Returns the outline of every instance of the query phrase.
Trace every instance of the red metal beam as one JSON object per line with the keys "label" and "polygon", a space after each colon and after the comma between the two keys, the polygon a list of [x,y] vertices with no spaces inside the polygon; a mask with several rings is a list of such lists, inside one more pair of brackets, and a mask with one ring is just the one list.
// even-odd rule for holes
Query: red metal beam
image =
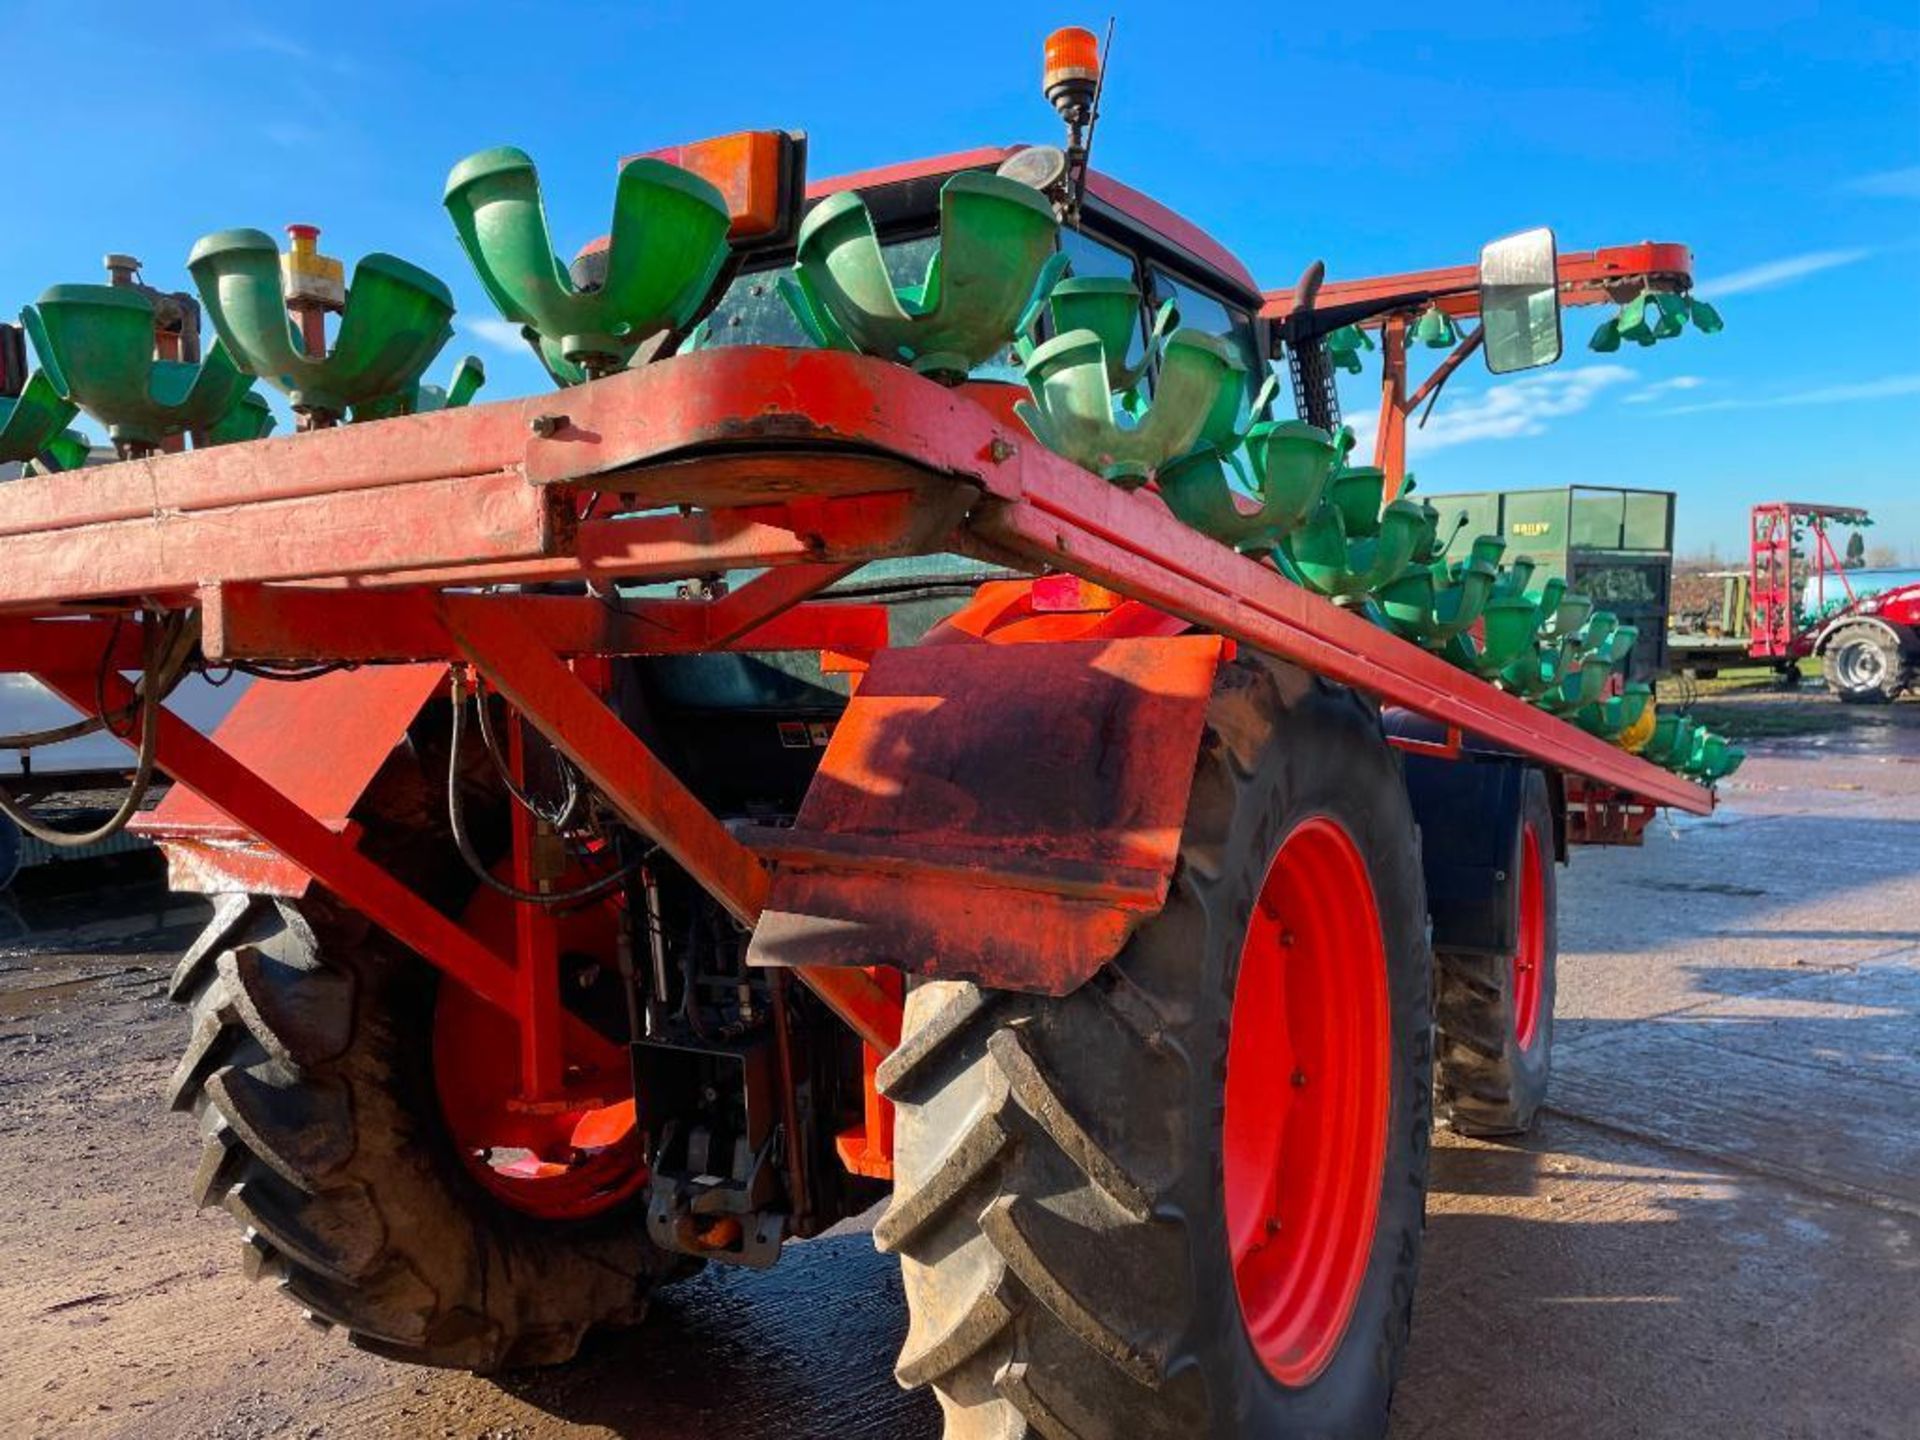
{"label": "red metal beam", "polygon": [[33,620],[0,617],[0,673],[23,673],[80,667],[97,668],[105,660],[111,670],[138,670],[143,662],[143,637],[140,625],[99,619],[65,619]]}
{"label": "red metal beam", "polygon": [[1075,467],[1029,467],[1026,504],[1001,506],[977,519],[975,527],[996,553],[1017,552],[1036,562],[1049,561],[1210,629],[1397,704],[1561,768],[1592,776],[1661,803],[1699,814],[1712,810],[1711,792],[1583,732],[1290,583],[1268,567],[1230,552],[1179,523],[1144,495],[1124,492]]}
{"label": "red metal beam", "polygon": [[[1179,524],[1149,493],[1127,494],[1047,451],[970,399],[883,361],[833,352],[743,347],[700,353],[586,384],[539,402],[564,420],[549,438],[515,435],[529,476],[556,483],[617,474],[618,491],[645,491],[645,468],[709,446],[725,449],[724,482],[737,485],[740,453],[760,443],[785,452],[820,446],[829,468],[846,446],[897,459],[928,487],[914,507],[919,527],[899,543],[924,552],[953,549],[952,522],[970,514],[977,550],[1080,573],[1148,603],[1359,686],[1382,698],[1539,758],[1690,810],[1709,809],[1708,793],[1523,704],[1283,580],[1278,574]],[[332,436],[404,424],[392,421],[267,443],[297,475],[282,477],[285,484],[315,484]],[[492,433],[482,407],[410,419],[401,434],[459,440]],[[3,577],[46,603],[99,590],[73,573],[85,567],[75,559],[59,571],[65,584]],[[484,522],[455,504],[449,510],[448,548],[471,551],[484,540]],[[887,496],[820,502],[823,527],[845,518],[830,506],[880,504]],[[244,527],[237,513],[222,524],[249,537],[270,517],[250,509]],[[699,482],[691,461],[673,466],[676,494]],[[0,531],[8,523],[10,487],[0,488]],[[451,483],[455,495],[483,482],[471,478]],[[195,455],[149,462],[190,467]],[[90,474],[64,477],[84,493]],[[85,555],[88,544],[65,544],[69,554]],[[692,563],[683,573],[698,574],[715,567]]]}
{"label": "red metal beam", "polygon": [[443,622],[463,653],[507,699],[585,774],[634,827],[653,840],[738,919],[750,924],[764,901],[768,878],[762,865],[549,648],[540,633],[513,612],[487,603],[488,597],[446,595],[438,598]]}
{"label": "red metal beam", "polygon": [[[1692,259],[1689,247],[1676,243],[1644,242],[1560,255],[1557,262],[1562,305],[1578,306],[1607,302],[1620,287],[1651,283],[1656,289],[1685,290],[1692,285]],[[1354,303],[1383,304],[1405,296],[1411,304],[1416,297],[1432,296],[1443,311],[1456,319],[1479,315],[1478,265],[1463,265],[1323,284],[1313,301],[1316,310],[1330,310]],[[1269,320],[1285,320],[1295,309],[1296,293],[1290,289],[1267,291],[1260,317]],[[1378,325],[1378,318],[1362,324]]]}
{"label": "red metal beam", "polygon": [[703,644],[707,648],[724,648],[770,619],[786,611],[860,568],[855,564],[838,565],[805,565],[772,570],[751,580],[741,588],[703,605],[700,618]]}
{"label": "red metal beam", "polygon": [[[0,605],[25,605],[61,599],[147,594],[214,580],[264,580],[352,574],[461,561],[505,560],[549,554],[557,540],[553,500],[512,472],[269,501],[239,509],[176,511],[156,507],[143,518],[107,521],[79,529],[21,530],[11,496],[0,491],[0,521],[9,533],[0,535]],[[90,473],[56,477],[80,481],[73,494],[83,497]],[[191,462],[190,454],[143,463]],[[215,456],[239,445],[195,453]]]}
{"label": "red metal beam", "polygon": [[[801,604],[761,619],[774,601],[815,591],[843,573],[841,566],[772,571],[721,601],[615,601],[584,597],[505,594],[461,597],[461,602],[480,614],[512,614],[540,636],[542,644],[560,656],[676,654],[718,649],[871,652],[887,644],[887,613],[884,606],[834,603]],[[245,584],[210,586],[203,598],[202,642],[210,660],[251,659],[368,662],[464,659],[464,653],[444,624],[437,593],[422,588],[377,592]],[[779,590],[756,588],[782,576]],[[137,630],[132,664],[139,664]],[[74,664],[73,650],[60,663]]]}
{"label": "red metal beam", "polygon": [[[528,721],[574,762],[631,825],[660,845],[688,874],[745,924],[753,925],[764,905],[770,879],[765,867],[558,658],[546,649],[538,633],[511,613],[484,606],[483,597],[448,595],[440,599],[446,624],[470,660]],[[899,1042],[900,1006],[861,971],[799,967],[797,973],[847,1024],[870,1043],[889,1050]]]}
{"label": "red metal beam", "polygon": [[[160,767],[178,783],[192,789],[223,814],[276,849],[326,887],[479,996],[511,1015],[517,1014],[512,965],[357,850],[352,839],[334,832],[207,738],[162,707],[157,752]],[[34,678],[84,713],[92,713],[97,698],[95,673],[40,672]],[[134,688],[117,674],[108,674],[103,681],[109,707],[137,704]]]}

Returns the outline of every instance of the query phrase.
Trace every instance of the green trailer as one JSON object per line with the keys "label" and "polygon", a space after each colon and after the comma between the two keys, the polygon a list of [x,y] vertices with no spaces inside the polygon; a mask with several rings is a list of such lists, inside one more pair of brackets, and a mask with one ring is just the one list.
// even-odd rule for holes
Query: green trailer
{"label": "green trailer", "polygon": [[1446,555],[1449,562],[1466,559],[1476,536],[1497,534],[1506,541],[1508,556],[1525,555],[1536,561],[1536,578],[1562,577],[1570,588],[1591,596],[1596,607],[1613,613],[1621,623],[1637,627],[1639,637],[1628,663],[1627,679],[1650,682],[1667,672],[1666,634],[1671,590],[1674,492],[1594,486],[1571,486],[1550,489],[1462,493],[1427,497],[1440,513],[1440,535],[1451,536]]}

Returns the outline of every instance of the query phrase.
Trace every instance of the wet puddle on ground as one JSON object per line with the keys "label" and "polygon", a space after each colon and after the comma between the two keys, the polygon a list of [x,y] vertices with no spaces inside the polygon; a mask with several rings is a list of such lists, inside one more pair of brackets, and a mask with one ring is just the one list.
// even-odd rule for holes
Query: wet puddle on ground
{"label": "wet puddle on ground", "polygon": [[73,996],[121,976],[152,973],[154,963],[134,964],[129,961],[183,948],[206,916],[206,904],[197,897],[173,896],[155,884],[122,882],[88,894],[0,894],[0,1022],[15,1021],[58,1010]]}

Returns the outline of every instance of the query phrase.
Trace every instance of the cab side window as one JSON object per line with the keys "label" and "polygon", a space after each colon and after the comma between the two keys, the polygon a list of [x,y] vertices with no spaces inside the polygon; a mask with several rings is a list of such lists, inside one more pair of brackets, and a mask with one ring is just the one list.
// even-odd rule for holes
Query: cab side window
{"label": "cab side window", "polygon": [[1246,421],[1252,402],[1267,374],[1267,367],[1261,359],[1252,318],[1247,312],[1229,306],[1213,296],[1177,278],[1157,266],[1149,270],[1149,304],[1155,309],[1170,298],[1176,303],[1181,327],[1196,329],[1225,341],[1239,358],[1246,371],[1247,381],[1242,420]]}
{"label": "cab side window", "polygon": [[[1101,278],[1124,279],[1141,289],[1141,280],[1138,263],[1133,255],[1106,243],[1081,230],[1063,228],[1060,233],[1060,248],[1070,259],[1070,276],[1078,278]],[[1143,303],[1126,360],[1127,364],[1137,364],[1144,354],[1147,330],[1147,309]]]}

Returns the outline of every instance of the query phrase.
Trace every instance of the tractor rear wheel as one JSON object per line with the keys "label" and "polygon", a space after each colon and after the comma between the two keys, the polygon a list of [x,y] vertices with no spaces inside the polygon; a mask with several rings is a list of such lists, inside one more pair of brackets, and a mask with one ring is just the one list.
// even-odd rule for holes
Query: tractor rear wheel
{"label": "tractor rear wheel", "polygon": [[1511,956],[1436,951],[1436,1085],[1438,1109],[1456,1131],[1477,1137],[1529,1132],[1547,1092],[1550,1071],[1557,956],[1557,883],[1552,812],[1545,779],[1538,770],[1526,771],[1512,851],[1519,882],[1516,946]]}
{"label": "tractor rear wheel", "polygon": [[1830,690],[1844,703],[1891,703],[1910,683],[1911,675],[1897,637],[1879,624],[1848,624],[1838,629],[1827,642],[1822,655],[1825,680]]}
{"label": "tractor rear wheel", "polygon": [[[477,1149],[469,1131],[487,1121],[499,1087],[464,1082],[513,1068],[513,1028],[460,989],[358,914],[316,890],[297,902],[248,894],[219,897],[213,920],[177,966],[171,996],[191,1010],[191,1040],[168,1088],[172,1105],[197,1117],[204,1151],[192,1188],[197,1205],[223,1207],[244,1229],[243,1267],[252,1278],[270,1277],[314,1319],[343,1328],[356,1346],[414,1363],[487,1371],[570,1360],[591,1327],[637,1323],[653,1285],[687,1270],[648,1241],[638,1191],[645,1164],[634,1135],[571,1152],[572,1165],[545,1164],[537,1117],[523,1117],[515,1151]],[[362,810],[363,848],[427,896],[457,912],[472,880],[455,860],[430,778],[440,767],[406,744],[396,750]],[[441,1094],[450,1078],[463,1080],[458,1096]],[[475,1066],[468,1052],[479,1046],[490,1063]],[[504,1043],[486,1026],[506,1024]],[[609,1111],[589,1112],[604,1130]]]}
{"label": "tractor rear wheel", "polygon": [[1254,659],[1225,666],[1213,697],[1168,903],[1102,972],[1065,998],[998,992],[959,982],[923,982],[909,994],[905,1038],[880,1075],[897,1108],[895,1195],[875,1240],[901,1256],[911,1326],[895,1373],[904,1386],[932,1385],[943,1407],[947,1440],[1013,1436],[1132,1437],[1381,1435],[1404,1351],[1421,1246],[1431,1114],[1430,961],[1418,839],[1397,760],[1365,702],[1288,665]]}

